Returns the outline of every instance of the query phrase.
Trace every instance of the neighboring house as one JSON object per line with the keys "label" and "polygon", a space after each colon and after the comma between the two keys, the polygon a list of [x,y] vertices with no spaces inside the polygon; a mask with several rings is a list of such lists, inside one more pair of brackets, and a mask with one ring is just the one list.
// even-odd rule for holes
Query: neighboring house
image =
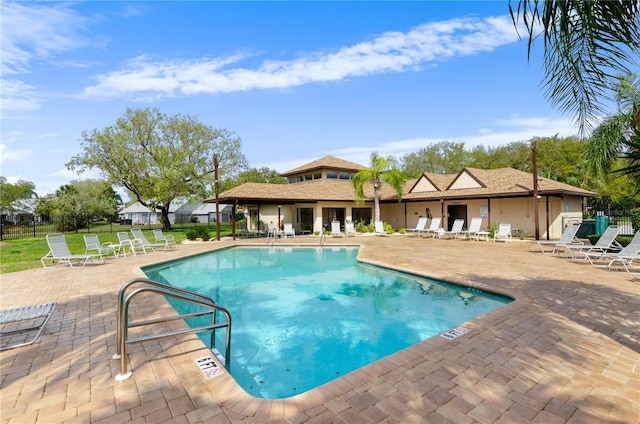
{"label": "neighboring house", "polygon": [[[202,203],[192,212],[192,216],[197,217],[199,223],[216,223],[216,207],[215,203]],[[220,205],[220,222],[231,222],[231,212],[233,208],[232,205]]]}
{"label": "neighboring house", "polygon": [[[169,213],[169,220],[171,224],[178,224],[191,222],[192,217],[196,217],[199,223],[210,223],[215,222],[215,204],[196,202],[188,202],[183,199],[176,199],[171,203]],[[152,210],[137,202],[119,211],[119,215],[121,219],[130,220],[133,225],[138,225],[159,224],[160,213]],[[230,222],[232,205],[221,205],[221,222]]]}
{"label": "neighboring house", "polygon": [[38,199],[29,199],[21,199],[17,200],[12,204],[13,210],[11,211],[4,211],[1,213],[3,222],[11,222],[17,224],[21,222],[42,222],[42,217],[34,213],[38,203]]}
{"label": "neighboring house", "polygon": [[[464,218],[466,228],[472,217],[483,217],[483,228],[493,223],[510,223],[514,229],[534,234],[535,228],[533,208],[533,175],[510,168],[487,170],[466,168],[457,174],[424,174],[405,183],[401,203],[392,187],[384,183],[379,192],[382,220],[391,224],[395,229],[415,227],[419,216],[441,216],[444,228],[449,229],[455,219]],[[365,187],[366,204],[359,205],[354,202],[354,188],[351,180],[354,174],[366,167],[331,156],[327,156],[282,174],[290,184],[246,183],[219,194],[219,202],[247,208],[249,213],[249,229],[255,229],[258,225],[271,223],[275,225],[292,222],[298,230],[323,231],[334,220],[369,224],[373,218],[373,186]],[[541,238],[560,238],[566,222],[581,221],[584,199],[598,194],[546,178],[538,177],[539,226]],[[213,197],[205,200],[206,204],[216,202]]]}
{"label": "neighboring house", "polygon": [[124,220],[128,223],[135,225],[157,224],[159,221],[158,213],[137,202],[126,207],[119,212],[119,215],[122,222]]}

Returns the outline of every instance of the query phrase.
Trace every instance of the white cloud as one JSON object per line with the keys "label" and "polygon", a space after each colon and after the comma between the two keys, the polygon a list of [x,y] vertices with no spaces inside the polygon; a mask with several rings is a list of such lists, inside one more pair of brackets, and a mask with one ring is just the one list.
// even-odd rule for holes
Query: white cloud
{"label": "white cloud", "polygon": [[75,171],[70,170],[65,167],[58,170],[48,175],[54,177],[58,177],[63,178],[69,180],[78,180],[97,179],[101,179],[103,178],[98,169],[91,169],[84,171],[80,174]]}
{"label": "white cloud", "polygon": [[[0,71],[3,75],[16,75],[29,73],[32,62],[50,61],[57,54],[90,45],[88,39],[82,36],[81,32],[87,24],[87,20],[65,5],[54,4],[39,5],[5,1],[0,4],[0,10],[2,14],[2,25],[0,49],[1,64]],[[25,112],[39,109],[42,100],[36,88],[14,77],[10,79],[2,79],[1,106],[2,111]],[[82,66],[82,64],[72,62],[66,66]]]}
{"label": "white cloud", "polygon": [[19,2],[2,2],[1,6],[3,27],[1,37],[2,70],[2,74],[12,74],[28,72],[29,64],[36,60],[47,60],[54,54],[71,50],[86,46],[90,44],[86,38],[81,36],[80,31],[85,28],[88,20],[63,4],[32,5]]}
{"label": "white cloud", "polygon": [[27,155],[23,152],[16,150],[10,149],[5,143],[0,143],[0,163],[12,162],[16,162],[24,159]]}
{"label": "white cloud", "polygon": [[408,32],[387,32],[372,40],[341,48],[331,52],[315,53],[287,61],[266,60],[256,69],[230,67],[247,57],[244,53],[224,58],[205,58],[197,60],[168,59],[156,60],[148,56],[135,57],[124,68],[96,76],[97,84],[86,88],[83,93],[88,96],[121,96],[129,94],[152,93],[156,96],[165,96],[224,93],[260,89],[286,88],[312,83],[333,81],[382,73],[411,71],[423,66],[452,58],[486,52],[507,44],[515,42],[519,39],[510,19],[506,17],[495,17],[484,19],[460,19],[424,24]]}
{"label": "white cloud", "polygon": [[34,86],[26,84],[19,80],[0,79],[0,85],[2,86],[0,102],[0,109],[3,111],[7,111],[24,112],[38,109],[40,107],[41,101]]}

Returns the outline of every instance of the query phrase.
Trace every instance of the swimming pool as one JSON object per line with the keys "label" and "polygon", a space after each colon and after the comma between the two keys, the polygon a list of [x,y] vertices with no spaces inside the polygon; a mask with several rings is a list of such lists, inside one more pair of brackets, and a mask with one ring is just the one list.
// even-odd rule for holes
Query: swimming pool
{"label": "swimming pool", "polygon": [[[356,259],[358,251],[356,247],[317,248],[295,247],[234,247],[158,265],[142,268],[149,278],[210,296],[218,303],[230,310],[233,321],[232,328],[230,372],[239,384],[253,396],[273,399],[293,396],[341,376],[390,354],[434,336],[507,303],[513,299],[360,263]],[[179,312],[185,312],[179,304],[173,304]]]}

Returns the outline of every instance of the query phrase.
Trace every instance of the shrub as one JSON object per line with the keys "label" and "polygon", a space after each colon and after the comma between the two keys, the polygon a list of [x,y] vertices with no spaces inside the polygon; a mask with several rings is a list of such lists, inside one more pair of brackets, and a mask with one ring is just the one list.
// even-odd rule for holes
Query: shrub
{"label": "shrub", "polygon": [[185,234],[187,239],[191,240],[195,240],[199,238],[203,240],[209,240],[210,236],[208,232],[206,227],[194,227],[196,228],[191,228],[186,231]]}
{"label": "shrub", "polygon": [[634,232],[640,231],[640,208],[636,208],[631,211],[631,219],[632,227]]}
{"label": "shrub", "polygon": [[499,228],[499,223],[497,222],[492,222],[489,227],[488,230],[489,234],[489,238],[492,239]]}

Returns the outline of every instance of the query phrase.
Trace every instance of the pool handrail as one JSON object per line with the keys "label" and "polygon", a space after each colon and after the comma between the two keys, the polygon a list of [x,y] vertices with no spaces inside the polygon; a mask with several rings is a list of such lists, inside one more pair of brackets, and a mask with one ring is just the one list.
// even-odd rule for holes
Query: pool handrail
{"label": "pool handrail", "polygon": [[[135,278],[124,283],[118,294],[117,317],[117,353],[113,355],[112,359],[120,359],[120,372],[115,378],[118,382],[130,377],[132,373],[128,368],[127,344],[168,337],[181,334],[210,331],[209,349],[215,349],[215,329],[226,328],[226,334],[224,364],[225,368],[229,369],[230,359],[231,315],[227,309],[215,303],[213,299],[195,292],[179,288],[145,278]],[[208,310],[139,321],[129,323],[129,306],[134,297],[143,292],[150,292],[206,307]],[[211,315],[211,324],[203,326],[128,339],[128,329],[134,327],[178,320],[195,317],[205,315]],[[216,311],[220,311],[225,317],[226,321],[222,323],[216,323]],[[127,290],[135,285],[143,285],[127,294]]]}

